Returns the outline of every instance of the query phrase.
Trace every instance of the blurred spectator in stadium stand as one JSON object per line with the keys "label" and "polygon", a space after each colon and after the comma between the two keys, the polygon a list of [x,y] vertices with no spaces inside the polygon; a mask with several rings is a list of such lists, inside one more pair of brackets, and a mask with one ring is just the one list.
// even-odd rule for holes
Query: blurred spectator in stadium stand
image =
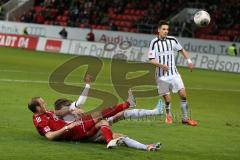
{"label": "blurred spectator in stadium stand", "polygon": [[90,28],[90,32],[87,34],[86,39],[88,41],[95,41],[95,36],[93,32],[92,28]]}
{"label": "blurred spectator in stadium stand", "polygon": [[27,27],[25,27],[23,31],[23,35],[28,35]]}
{"label": "blurred spectator in stadium stand", "polygon": [[68,35],[68,33],[64,27],[59,33],[59,35],[62,37],[60,38],[67,39]]}
{"label": "blurred spectator in stadium stand", "polygon": [[42,13],[41,11],[40,13],[36,13],[35,19],[35,23],[42,24],[45,22],[45,18]]}
{"label": "blurred spectator in stadium stand", "polygon": [[112,22],[109,23],[110,30],[115,31],[119,30],[118,29],[118,27]]}
{"label": "blurred spectator in stadium stand", "polygon": [[229,56],[237,56],[237,51],[236,44],[232,44],[227,48],[227,52]]}

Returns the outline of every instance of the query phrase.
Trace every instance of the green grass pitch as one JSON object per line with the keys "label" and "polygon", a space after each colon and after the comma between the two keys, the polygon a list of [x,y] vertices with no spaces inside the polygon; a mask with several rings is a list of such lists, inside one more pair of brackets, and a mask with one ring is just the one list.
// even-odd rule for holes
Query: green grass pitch
{"label": "green grass pitch", "polygon": [[[20,49],[16,49],[0,48],[0,151],[0,159],[4,160],[17,159],[27,160],[38,159],[45,159],[49,160],[56,159],[78,159],[111,160],[137,160],[141,159],[166,160],[240,160],[240,74],[218,72],[196,69],[191,73],[185,68],[179,68],[187,90],[189,103],[192,110],[192,117],[198,121],[199,125],[196,127],[185,126],[177,122],[169,126],[159,119],[139,120],[128,120],[119,122],[113,126],[113,131],[125,134],[144,143],[148,143],[160,141],[164,144],[162,148],[159,152],[148,152],[132,149],[122,146],[112,150],[107,150],[105,144],[82,143],[70,142],[57,142],[47,141],[37,133],[32,123],[32,114],[27,108],[27,103],[32,96],[42,96],[48,103],[49,108],[52,108],[54,100],[60,97],[77,98],[77,95],[65,95],[57,92],[50,88],[48,84],[48,79],[51,73],[59,66],[74,56],[69,55],[28,51]],[[110,82],[110,61],[103,58],[104,66],[92,87],[98,89],[110,92],[116,94]],[[80,86],[82,85],[83,72],[85,74],[86,67],[76,69],[67,77],[67,82],[73,82]],[[138,104],[137,108],[142,108],[149,109],[154,108],[158,98],[156,97],[150,97],[148,98],[137,98]],[[85,110],[90,110],[100,103],[98,99],[90,98],[84,106]],[[180,113],[179,99],[175,94],[173,97],[172,109],[174,113]]]}

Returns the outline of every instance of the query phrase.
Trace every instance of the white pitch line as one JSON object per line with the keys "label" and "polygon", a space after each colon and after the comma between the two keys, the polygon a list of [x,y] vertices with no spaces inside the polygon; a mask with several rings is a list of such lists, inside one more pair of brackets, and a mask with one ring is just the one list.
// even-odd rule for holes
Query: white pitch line
{"label": "white pitch line", "polygon": [[[10,82],[23,83],[34,83],[43,84],[47,84],[50,82],[48,81],[31,80],[24,80],[10,79],[0,79],[0,82],[8,82],[12,83]],[[74,82],[65,82],[65,84],[76,85],[82,85],[86,83],[82,83],[78,82],[80,83]],[[109,86],[113,86],[108,83],[96,83],[98,84],[93,84],[96,85]],[[58,83],[57,81],[56,83]]]}
{"label": "white pitch line", "polygon": [[[11,82],[22,83],[34,83],[43,84],[47,84],[50,82],[48,81],[32,80],[26,80],[10,79],[0,79],[0,82],[6,82],[13,83]],[[219,89],[213,88],[208,88],[192,87],[187,87],[188,90],[202,90],[211,91],[228,92],[240,92],[240,90],[238,89],[225,89],[217,88]],[[93,85],[104,86],[113,86],[113,84],[105,83],[98,83],[100,82],[96,83]],[[85,83],[68,82],[66,82],[66,84],[73,85],[81,85]],[[144,86],[140,88],[144,88],[148,89],[151,87]],[[128,86],[126,85],[117,85],[120,86]]]}
{"label": "white pitch line", "polygon": [[[33,80],[24,80],[10,79],[0,79],[0,82],[10,82],[25,83],[34,83],[43,84],[47,84],[50,82],[48,81],[43,81],[35,80],[37,81]],[[69,82],[69,83],[66,84],[82,84],[84,83],[80,83]]]}
{"label": "white pitch line", "polygon": [[224,91],[231,92],[240,92],[240,89],[227,89],[217,88],[219,89],[213,88],[207,88],[193,87],[188,87],[185,89],[194,90],[202,90],[211,91],[215,91],[226,92]]}
{"label": "white pitch line", "polygon": [[37,80],[39,81],[27,80],[23,80],[9,79],[0,79],[0,82],[11,82],[24,83],[37,83],[44,84],[48,84],[48,81],[41,81]]}
{"label": "white pitch line", "polygon": [[10,70],[0,69],[0,72],[15,73],[29,73],[42,74],[50,74],[47,72],[38,72],[32,71],[18,70]]}

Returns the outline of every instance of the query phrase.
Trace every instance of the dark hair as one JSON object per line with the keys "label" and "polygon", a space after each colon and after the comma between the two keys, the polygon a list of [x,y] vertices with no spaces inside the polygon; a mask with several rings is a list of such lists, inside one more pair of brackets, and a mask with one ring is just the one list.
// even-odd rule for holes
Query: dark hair
{"label": "dark hair", "polygon": [[158,24],[158,28],[159,28],[163,25],[169,25],[169,22],[165,20],[160,20]]}
{"label": "dark hair", "polygon": [[55,110],[59,110],[63,107],[61,106],[70,106],[72,102],[72,101],[69,100],[65,98],[59,98],[61,99],[57,99],[54,104],[54,105]]}
{"label": "dark hair", "polygon": [[39,101],[38,101],[40,97],[33,97],[29,103],[28,104],[29,111],[30,109],[34,114],[36,111],[36,107],[39,106],[40,106]]}

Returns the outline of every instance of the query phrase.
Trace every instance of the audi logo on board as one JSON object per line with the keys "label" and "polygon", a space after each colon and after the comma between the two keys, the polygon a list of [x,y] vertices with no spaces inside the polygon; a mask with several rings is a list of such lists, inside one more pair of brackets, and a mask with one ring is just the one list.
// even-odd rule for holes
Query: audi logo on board
{"label": "audi logo on board", "polygon": [[28,26],[27,28],[26,26],[26,29],[28,33],[28,34],[32,35],[41,36],[46,36],[46,29],[43,27]]}

